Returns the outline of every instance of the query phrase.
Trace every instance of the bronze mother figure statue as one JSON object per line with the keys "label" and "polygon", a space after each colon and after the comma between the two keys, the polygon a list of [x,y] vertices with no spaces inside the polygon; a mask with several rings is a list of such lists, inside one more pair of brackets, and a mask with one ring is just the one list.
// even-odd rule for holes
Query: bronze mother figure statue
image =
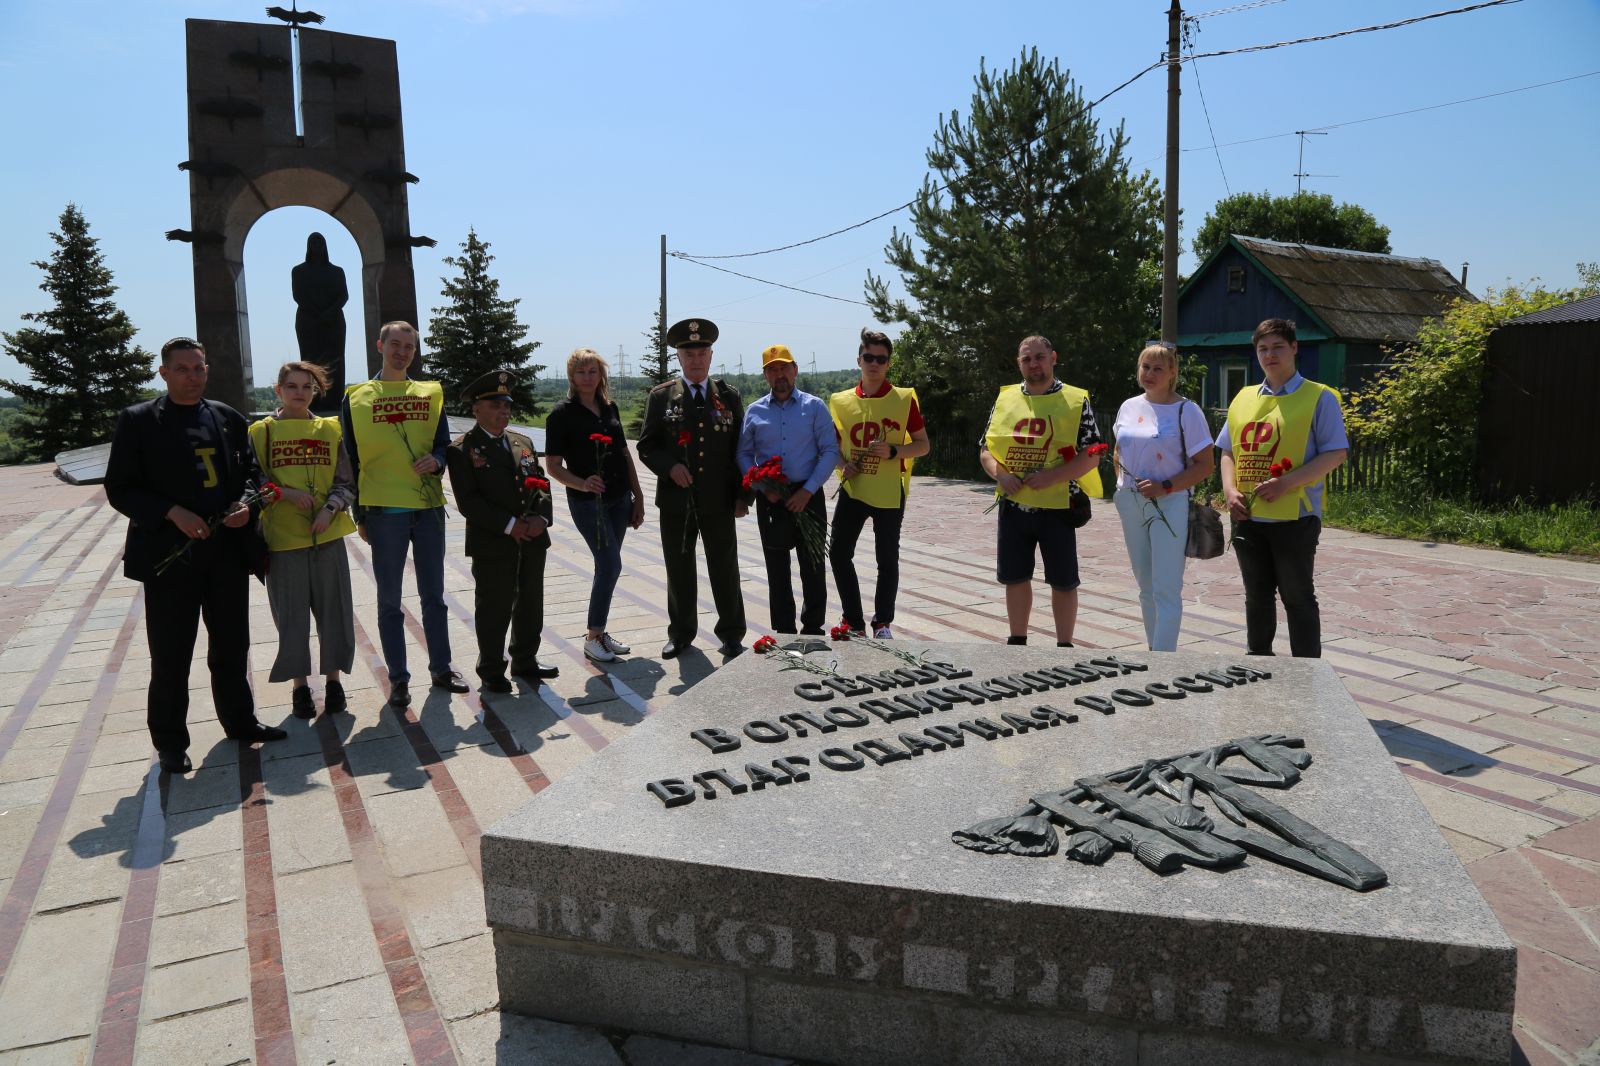
{"label": "bronze mother figure statue", "polygon": [[300,358],[326,368],[330,380],[328,388],[318,397],[319,405],[332,404],[331,410],[336,411],[345,387],[344,358],[346,324],[342,308],[349,299],[344,270],[330,262],[326,239],[321,233],[313,232],[308,236],[305,260],[291,271],[292,294],[297,307],[295,326]]}

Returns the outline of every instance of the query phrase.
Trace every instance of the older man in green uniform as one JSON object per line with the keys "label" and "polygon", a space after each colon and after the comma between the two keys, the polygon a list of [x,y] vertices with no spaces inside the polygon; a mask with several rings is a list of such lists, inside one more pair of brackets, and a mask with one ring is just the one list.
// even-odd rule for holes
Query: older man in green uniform
{"label": "older man in green uniform", "polygon": [[484,374],[467,386],[461,400],[476,420],[476,425],[447,447],[447,467],[457,507],[467,520],[465,553],[471,558],[475,589],[474,622],[479,648],[477,671],[485,693],[510,693],[514,688],[506,676],[506,633],[510,629],[510,673],[537,684],[541,679],[557,676],[559,668],[540,665],[537,658],[543,621],[543,581],[552,515],[552,494],[531,439],[508,428],[515,377],[506,370]]}
{"label": "older man in green uniform", "polygon": [[692,644],[698,629],[698,581],[694,539],[698,535],[703,542],[708,576],[718,616],[714,631],[725,656],[739,654],[746,631],[734,521],[747,513],[736,456],[744,410],[739,393],[722,381],[712,381],[708,375],[718,328],[707,319],[689,319],[676,323],[667,331],[666,344],[676,349],[682,375],[655,387],[648,397],[638,451],[641,461],[657,475],[656,504],[659,509],[668,586],[668,638],[660,655],[672,659]]}

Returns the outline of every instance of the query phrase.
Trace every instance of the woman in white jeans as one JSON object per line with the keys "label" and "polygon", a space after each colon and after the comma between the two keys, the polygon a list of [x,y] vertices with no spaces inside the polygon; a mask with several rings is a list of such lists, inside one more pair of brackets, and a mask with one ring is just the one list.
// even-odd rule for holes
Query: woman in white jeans
{"label": "woman in white jeans", "polygon": [[1175,651],[1181,622],[1189,489],[1209,476],[1214,466],[1211,434],[1201,409],[1177,394],[1178,363],[1176,350],[1154,343],[1140,352],[1137,376],[1144,393],[1121,404],[1114,426],[1119,473],[1115,499],[1132,568],[1140,589],[1140,605],[1149,649],[1156,651]]}

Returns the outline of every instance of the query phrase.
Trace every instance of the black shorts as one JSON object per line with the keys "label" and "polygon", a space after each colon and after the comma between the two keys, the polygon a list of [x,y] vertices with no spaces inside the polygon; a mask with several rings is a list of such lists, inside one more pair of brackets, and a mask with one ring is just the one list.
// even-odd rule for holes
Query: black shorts
{"label": "black shorts", "polygon": [[1076,529],[1072,526],[1068,509],[1024,509],[1004,500],[999,508],[996,579],[1006,585],[1030,582],[1034,575],[1036,549],[1043,558],[1045,580],[1053,589],[1072,590],[1080,585],[1076,547]]}

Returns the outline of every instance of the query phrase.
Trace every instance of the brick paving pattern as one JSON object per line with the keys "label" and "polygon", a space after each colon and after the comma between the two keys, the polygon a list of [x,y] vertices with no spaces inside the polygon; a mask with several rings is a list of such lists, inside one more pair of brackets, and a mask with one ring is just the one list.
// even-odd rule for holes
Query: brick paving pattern
{"label": "brick paving pattern", "polygon": [[[547,576],[546,657],[563,667],[553,684],[489,699],[423,690],[403,715],[384,707],[385,672],[376,649],[370,552],[351,540],[358,634],[349,713],[307,724],[289,716],[289,686],[266,683],[275,638],[262,589],[253,593],[254,679],[262,719],[291,729],[290,740],[240,752],[212,719],[202,643],[191,680],[194,775],[163,778],[148,746],[143,707],[149,673],[140,587],[119,574],[123,523],[97,489],[61,486],[44,466],[0,469],[0,1063],[281,1063],[545,1061],[580,1064],[776,1061],[499,1014],[477,849],[481,831],[712,671],[704,654],[661,663],[665,586],[654,514],[627,541],[611,630],[637,653],[601,671],[580,654],[590,561],[560,506]],[[1318,563],[1327,655],[1519,947],[1518,1061],[1567,1065],[1600,1060],[1600,566],[1473,549],[1415,544],[1327,531]],[[1000,640],[1006,632],[984,492],[967,483],[918,479],[906,525],[898,634],[914,639]],[[1080,536],[1084,583],[1078,638],[1083,647],[1142,648],[1142,626],[1114,512],[1103,506]],[[1232,558],[1189,564],[1184,646],[1236,654],[1243,649],[1242,598]],[[450,556],[447,603],[458,665],[471,666],[471,579],[464,557]],[[763,568],[753,523],[740,526],[748,614],[764,621]],[[1032,631],[1049,640],[1048,598],[1040,595]],[[452,517],[449,550],[459,554],[463,524]],[[706,600],[700,645],[714,647]],[[407,626],[421,644],[414,604]]]}

